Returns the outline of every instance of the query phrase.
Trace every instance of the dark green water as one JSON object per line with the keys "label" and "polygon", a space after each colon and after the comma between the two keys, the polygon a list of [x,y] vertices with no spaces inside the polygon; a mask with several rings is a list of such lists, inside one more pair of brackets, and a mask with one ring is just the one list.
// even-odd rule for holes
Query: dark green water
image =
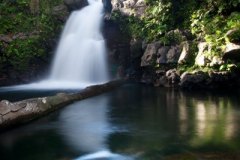
{"label": "dark green water", "polygon": [[138,85],[127,85],[114,91],[73,104],[49,116],[28,125],[0,134],[0,160],[68,160],[72,159],[83,160],[92,157],[93,160],[190,160],[236,160],[240,159],[240,94],[231,91],[211,92],[184,92]]}

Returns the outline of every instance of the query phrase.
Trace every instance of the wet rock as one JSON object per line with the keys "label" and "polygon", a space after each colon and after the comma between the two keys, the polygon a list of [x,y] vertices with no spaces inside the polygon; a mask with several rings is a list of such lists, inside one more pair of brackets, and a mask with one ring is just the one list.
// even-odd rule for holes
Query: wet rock
{"label": "wet rock", "polygon": [[195,88],[205,88],[207,87],[209,78],[207,73],[206,73],[199,71],[200,72],[193,73],[185,72],[181,75],[180,79],[180,83],[179,84],[181,88],[186,88],[190,89]]}
{"label": "wet rock", "polygon": [[105,14],[111,14],[112,10],[112,7],[111,0],[102,0],[104,6],[104,10]]}
{"label": "wet rock", "polygon": [[18,105],[19,104],[16,104],[11,106],[11,111],[14,112],[15,112],[25,107],[26,107],[27,104],[26,103],[22,103]]}
{"label": "wet rock", "polygon": [[171,69],[166,72],[166,77],[168,81],[168,82],[170,85],[174,85],[174,86],[178,85],[178,84],[180,80],[180,76],[176,69]]}
{"label": "wet rock", "polygon": [[2,100],[0,103],[0,114],[3,115],[7,114],[7,113],[11,112],[11,102],[10,102],[6,100]]}

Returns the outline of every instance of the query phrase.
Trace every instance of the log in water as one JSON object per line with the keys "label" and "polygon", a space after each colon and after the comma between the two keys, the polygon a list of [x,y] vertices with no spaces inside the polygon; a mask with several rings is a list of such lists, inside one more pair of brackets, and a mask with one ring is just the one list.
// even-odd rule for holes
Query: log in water
{"label": "log in water", "polygon": [[55,96],[43,97],[28,99],[16,102],[10,102],[6,100],[2,100],[0,103],[0,131],[4,130],[11,127],[26,123],[43,116],[62,107],[74,102],[77,101],[101,94],[101,93],[109,91],[119,86],[124,83],[124,80],[115,80],[117,81],[113,81],[103,84],[91,86],[84,89],[78,93],[66,94],[68,93],[59,93]]}

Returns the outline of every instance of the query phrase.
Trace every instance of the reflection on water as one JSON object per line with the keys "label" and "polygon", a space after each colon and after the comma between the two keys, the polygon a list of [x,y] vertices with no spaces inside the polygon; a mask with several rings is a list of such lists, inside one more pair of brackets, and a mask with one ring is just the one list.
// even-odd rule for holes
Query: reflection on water
{"label": "reflection on water", "polygon": [[[0,135],[0,150],[1,160],[63,160],[68,160],[72,159],[79,160],[97,160],[101,159],[108,160],[133,160],[131,159],[143,160],[147,159],[154,160],[163,160],[169,156],[178,157],[174,160],[180,159],[177,155],[182,155],[190,154],[192,160],[200,159],[205,160],[218,159],[224,154],[224,160],[236,159],[240,159],[240,108],[239,93],[220,92],[216,93],[206,92],[183,92],[161,88],[154,88],[146,86],[131,85],[127,85],[110,93],[95,97],[70,105],[62,110],[31,124]],[[210,153],[214,153],[214,155],[209,156]]]}
{"label": "reflection on water", "polygon": [[107,118],[107,100],[104,96],[104,98],[97,98],[91,101],[94,105],[90,105],[88,101],[79,102],[71,105],[63,110],[60,115],[59,120],[60,128],[60,132],[64,137],[69,145],[72,145],[74,149],[81,151],[88,152],[95,152],[100,150],[104,150],[108,147],[105,145],[107,136],[111,132],[109,124]]}
{"label": "reflection on water", "polygon": [[82,152],[87,153],[77,158],[76,160],[90,160],[99,159],[126,160],[130,160],[130,157],[124,156],[117,154],[111,153],[107,145],[106,144],[108,135],[113,131],[108,121],[108,116],[107,114],[109,110],[107,104],[108,100],[107,97],[97,97],[88,101],[78,102],[70,105],[62,111],[59,117],[59,130],[62,136],[63,135],[66,142],[68,144],[75,150]]}

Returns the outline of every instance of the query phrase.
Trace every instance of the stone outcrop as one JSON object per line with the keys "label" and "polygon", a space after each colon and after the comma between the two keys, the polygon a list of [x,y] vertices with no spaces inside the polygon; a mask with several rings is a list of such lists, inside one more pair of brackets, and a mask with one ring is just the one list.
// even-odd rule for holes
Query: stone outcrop
{"label": "stone outcrop", "polygon": [[75,101],[77,101],[88,98],[89,97],[95,96],[101,93],[106,92],[115,88],[116,87],[120,86],[125,81],[119,80],[118,81],[114,81],[106,83],[106,84],[91,86],[83,90],[78,93],[68,94],[64,93],[60,93],[54,96],[35,98],[24,100],[16,102],[10,102],[6,100],[2,100],[0,103],[0,131],[9,128],[29,122],[35,119],[45,115]]}
{"label": "stone outcrop", "polygon": [[191,73],[189,72],[185,72],[181,75],[180,80],[179,86],[184,89],[199,89],[197,88],[204,89],[225,88],[238,87],[240,86],[239,79],[240,75],[238,72],[230,71],[215,72],[211,71],[212,72],[206,72],[199,71]]}
{"label": "stone outcrop", "polygon": [[240,46],[239,44],[229,43],[226,45],[226,48],[223,56],[223,60],[228,61],[226,60],[231,60],[236,62],[240,62]]}
{"label": "stone outcrop", "polygon": [[198,53],[195,59],[195,65],[202,66],[206,66],[209,61],[210,63],[210,61],[206,55],[206,52],[209,52],[211,49],[207,42],[200,42],[198,45]]}
{"label": "stone outcrop", "polygon": [[183,48],[179,45],[166,46],[162,44],[159,42],[155,42],[147,45],[147,47],[141,59],[141,66],[143,67],[155,65],[162,64],[167,64],[178,63],[179,59],[182,49]]}
{"label": "stone outcrop", "polygon": [[140,16],[144,15],[145,9],[146,9],[146,5],[144,0],[112,0],[113,10],[114,11],[119,11],[124,15],[133,15],[138,17],[142,17]]}

